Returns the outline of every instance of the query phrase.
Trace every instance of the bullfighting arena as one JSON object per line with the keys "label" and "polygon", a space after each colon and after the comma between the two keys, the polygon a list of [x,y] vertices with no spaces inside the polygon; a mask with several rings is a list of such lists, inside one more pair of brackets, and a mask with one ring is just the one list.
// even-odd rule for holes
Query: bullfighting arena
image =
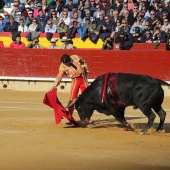
{"label": "bullfighting arena", "polygon": [[[45,92],[29,92],[6,90],[0,90],[1,99],[0,100],[0,170],[82,170],[117,170],[121,169],[126,170],[141,170],[139,169],[159,170],[170,169],[170,97],[166,96],[163,105],[163,107],[167,113],[167,115],[164,127],[166,133],[155,133],[155,127],[158,127],[159,120],[157,114],[152,128],[149,131],[147,135],[140,135],[139,130],[144,126],[147,121],[146,117],[138,110],[133,110],[131,107],[126,109],[126,118],[130,124],[136,123],[136,127],[135,131],[124,131],[122,127],[113,117],[95,113],[92,117],[94,124],[84,128],[65,125],[66,121],[64,118],[58,126],[55,123],[53,110],[47,106],[42,104],[42,102]],[[69,99],[69,94],[63,92],[58,94],[60,100],[65,107]],[[75,110],[74,114],[75,120],[79,120],[77,112]]]}

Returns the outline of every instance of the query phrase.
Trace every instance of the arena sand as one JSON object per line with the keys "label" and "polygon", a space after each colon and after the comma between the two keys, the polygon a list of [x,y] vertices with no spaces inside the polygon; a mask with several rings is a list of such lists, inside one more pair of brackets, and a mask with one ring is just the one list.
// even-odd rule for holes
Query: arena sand
{"label": "arena sand", "polygon": [[[1,99],[0,100],[0,170],[84,170],[120,170],[118,169],[134,170],[146,169],[153,170],[159,170],[170,169],[170,97],[166,97],[163,106],[167,113],[164,129],[165,127],[166,133],[155,133],[154,129],[158,126],[159,120],[157,116],[152,127],[147,135],[139,135],[137,128],[135,132],[129,131],[124,131],[121,126],[113,117],[95,113],[92,118],[94,121],[95,125],[84,128],[77,128],[73,126],[66,126],[65,124],[66,120],[64,118],[59,125],[55,125],[53,110],[41,103],[46,92],[22,92],[7,90],[0,90]],[[126,117],[129,123],[136,123],[140,130],[147,121],[146,117],[138,110],[133,110],[131,107],[126,110]],[[65,107],[69,98],[69,94],[63,93],[59,93],[59,98]],[[74,114],[75,120],[79,120],[77,112],[75,110]]]}

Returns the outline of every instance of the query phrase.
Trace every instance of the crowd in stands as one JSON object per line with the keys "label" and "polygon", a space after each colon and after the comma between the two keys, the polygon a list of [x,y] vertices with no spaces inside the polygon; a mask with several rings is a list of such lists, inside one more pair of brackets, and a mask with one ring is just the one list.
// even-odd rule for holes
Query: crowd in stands
{"label": "crowd in stands", "polygon": [[[0,16],[0,32],[13,32],[17,31],[24,32],[31,32],[46,33],[48,41],[54,40],[53,33],[58,33],[61,41],[63,37],[68,40],[70,40],[78,34],[80,38],[84,41],[88,38],[94,43],[96,43],[100,37],[104,43],[102,49],[113,49],[113,42],[124,42],[126,41],[132,43],[155,43],[155,47],[162,43],[166,43],[170,34],[170,0],[37,0],[25,0],[25,4],[20,0],[14,0],[11,13],[5,11],[3,16]],[[8,5],[8,0],[5,0],[5,5]],[[34,42],[35,38],[30,41]],[[19,39],[15,41],[21,41]]]}

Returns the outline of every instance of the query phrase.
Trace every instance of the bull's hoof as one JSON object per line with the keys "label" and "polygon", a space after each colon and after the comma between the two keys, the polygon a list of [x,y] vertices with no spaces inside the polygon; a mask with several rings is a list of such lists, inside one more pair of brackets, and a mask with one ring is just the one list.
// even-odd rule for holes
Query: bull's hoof
{"label": "bull's hoof", "polygon": [[143,130],[139,132],[139,135],[148,135],[147,131],[146,131]]}
{"label": "bull's hoof", "polygon": [[130,124],[126,124],[126,127],[122,128],[126,131],[133,131],[133,129]]}
{"label": "bull's hoof", "polygon": [[161,130],[160,129],[156,129],[156,132],[159,133],[165,133],[165,129]]}
{"label": "bull's hoof", "polygon": [[81,122],[81,127],[83,128],[87,128],[87,124],[84,120],[84,122]]}

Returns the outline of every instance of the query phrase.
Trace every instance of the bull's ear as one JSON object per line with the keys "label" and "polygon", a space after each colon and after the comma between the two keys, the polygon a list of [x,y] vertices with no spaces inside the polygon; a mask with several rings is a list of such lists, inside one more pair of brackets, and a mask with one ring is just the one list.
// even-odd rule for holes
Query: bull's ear
{"label": "bull's ear", "polygon": [[78,98],[79,97],[75,98],[72,102],[67,105],[68,108],[75,104],[78,99]]}

